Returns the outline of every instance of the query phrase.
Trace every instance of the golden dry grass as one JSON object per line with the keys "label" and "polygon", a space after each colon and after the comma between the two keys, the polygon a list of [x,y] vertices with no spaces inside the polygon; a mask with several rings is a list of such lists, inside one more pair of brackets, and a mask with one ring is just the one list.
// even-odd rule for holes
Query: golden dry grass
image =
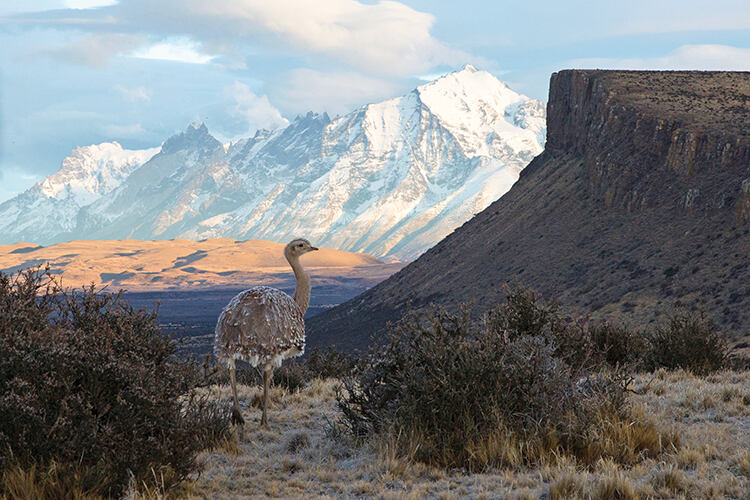
{"label": "golden dry grass", "polygon": [[5,470],[0,477],[3,493],[0,489],[0,500],[17,500],[55,498],[64,498],[72,500],[96,500],[99,496],[83,491],[78,485],[78,478],[68,470],[60,472],[55,463],[47,467],[33,466],[29,468],[24,468],[17,466],[13,466]]}
{"label": "golden dry grass", "polygon": [[[701,378],[682,371],[660,372],[636,376],[630,401],[640,418],[658,423],[662,432],[681,442],[680,447],[661,442],[662,453],[653,453],[645,446],[640,457],[628,457],[624,460],[600,460],[587,467],[569,457],[562,456],[532,468],[517,465],[470,474],[460,470],[449,471],[408,460],[409,450],[398,449],[390,442],[373,442],[357,445],[333,425],[337,416],[334,398],[336,380],[314,381],[299,393],[289,393],[277,388],[272,389],[268,430],[258,428],[260,411],[249,404],[244,410],[247,426],[224,445],[199,457],[205,469],[184,490],[190,498],[339,498],[538,498],[547,496],[551,499],[576,498],[749,498],[750,489],[750,407],[743,399],[750,386],[750,372],[725,372]],[[261,388],[240,386],[240,398],[248,403],[256,399]],[[228,387],[214,387],[210,389],[217,399],[230,400]],[[509,456],[508,463],[521,463]],[[646,432],[645,442],[654,437]],[[636,432],[620,428],[621,433]]]}

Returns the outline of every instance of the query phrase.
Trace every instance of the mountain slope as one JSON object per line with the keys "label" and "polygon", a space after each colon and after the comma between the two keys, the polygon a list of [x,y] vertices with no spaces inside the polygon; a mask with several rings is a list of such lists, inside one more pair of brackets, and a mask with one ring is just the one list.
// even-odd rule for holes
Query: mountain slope
{"label": "mountain slope", "polygon": [[[150,239],[229,237],[239,239],[264,239],[283,243],[302,234],[319,245],[404,260],[415,257],[509,189],[528,162],[541,151],[544,134],[544,106],[513,91],[490,74],[468,66],[397,98],[365,106],[335,119],[311,113],[297,118],[283,129],[260,132],[225,149],[201,123],[168,140],[158,154],[127,177],[114,191],[80,209],[75,227],[59,235],[44,234],[41,244],[67,239],[108,239],[127,238]],[[11,231],[0,239],[7,242],[17,241],[20,236]]]}
{"label": "mountain slope", "polygon": [[310,347],[332,344],[349,349],[367,346],[370,336],[382,331],[386,322],[398,320],[409,300],[416,309],[432,302],[449,305],[474,299],[481,310],[503,298],[502,284],[518,281],[559,299],[563,306],[646,326],[669,310],[667,305],[680,303],[704,308],[727,332],[737,337],[750,330],[750,171],[750,73],[565,71],[552,75],[548,108],[548,136],[545,152],[534,159],[508,193],[392,277],[358,297],[309,320],[308,335]]}

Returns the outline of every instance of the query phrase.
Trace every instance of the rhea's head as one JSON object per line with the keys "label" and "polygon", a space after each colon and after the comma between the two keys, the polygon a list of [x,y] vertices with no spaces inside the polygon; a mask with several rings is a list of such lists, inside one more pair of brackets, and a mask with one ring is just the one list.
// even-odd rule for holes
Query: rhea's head
{"label": "rhea's head", "polygon": [[294,257],[298,257],[306,253],[313,251],[318,250],[318,248],[311,245],[309,241],[305,239],[299,238],[290,242],[285,248],[284,254],[287,258]]}

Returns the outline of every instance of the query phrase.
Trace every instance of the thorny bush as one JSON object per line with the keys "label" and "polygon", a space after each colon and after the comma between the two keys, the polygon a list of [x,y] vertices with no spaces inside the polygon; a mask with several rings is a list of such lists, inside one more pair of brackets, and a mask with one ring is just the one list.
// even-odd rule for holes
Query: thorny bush
{"label": "thorny bush", "polygon": [[75,476],[79,490],[107,496],[120,496],[130,483],[150,486],[158,476],[165,487],[178,483],[196,468],[195,458],[198,452],[228,433],[228,413],[226,408],[197,395],[194,389],[202,376],[195,361],[175,358],[176,340],[159,332],[156,313],[133,309],[119,294],[98,294],[93,285],[79,292],[66,291],[57,287],[48,272],[33,268],[14,276],[0,275],[0,445],[0,472],[11,467],[34,468],[53,464]]}
{"label": "thorny bush", "polygon": [[676,310],[671,316],[667,324],[657,327],[648,337],[649,351],[646,360],[646,367],[651,370],[661,367],[672,369],[682,368],[699,375],[705,374],[725,368],[730,360],[730,350],[728,340],[703,313]]}

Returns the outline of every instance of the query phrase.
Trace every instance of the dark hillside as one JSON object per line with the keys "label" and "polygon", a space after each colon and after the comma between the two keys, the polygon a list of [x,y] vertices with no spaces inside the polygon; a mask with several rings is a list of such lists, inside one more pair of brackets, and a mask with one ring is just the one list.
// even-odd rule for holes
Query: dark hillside
{"label": "dark hillside", "polygon": [[389,321],[397,320],[409,301],[417,308],[432,302],[449,304],[476,299],[479,310],[491,305],[503,297],[502,284],[517,280],[559,300],[563,306],[600,316],[619,317],[634,325],[647,325],[666,312],[670,303],[704,307],[721,327],[735,338],[750,333],[750,72],[643,72],[566,70],[552,75],[548,108],[548,137],[545,151],[532,161],[509,192],[398,273],[362,295],[308,320],[308,342],[311,347],[334,344],[343,349],[362,348]]}

